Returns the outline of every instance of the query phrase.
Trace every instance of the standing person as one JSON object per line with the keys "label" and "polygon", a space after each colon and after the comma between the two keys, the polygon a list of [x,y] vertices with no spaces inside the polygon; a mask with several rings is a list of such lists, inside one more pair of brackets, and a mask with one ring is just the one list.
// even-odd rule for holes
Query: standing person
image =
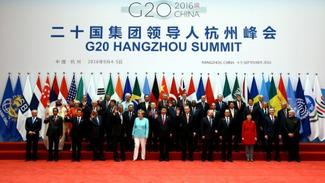
{"label": "standing person", "polygon": [[270,108],[269,110],[269,114],[270,115],[266,116],[265,123],[265,131],[266,151],[266,159],[267,161],[271,161],[272,157],[271,157],[273,142],[274,144],[275,156],[275,160],[278,161],[280,161],[280,156],[279,149],[280,151],[279,144],[281,137],[282,139],[280,122],[278,119],[275,115],[275,111],[274,108]]}
{"label": "standing person", "polygon": [[69,118],[71,117],[67,117],[66,121],[70,122],[72,127],[71,128],[70,137],[71,135],[72,143],[72,161],[80,161],[81,147],[82,140],[83,138],[84,120],[82,116],[82,110],[83,109],[79,108],[77,110],[76,116]]}
{"label": "standing person", "polygon": [[171,128],[172,128],[171,120],[169,116],[167,114],[167,110],[164,106],[163,108],[162,106],[161,113],[157,118],[158,130],[157,129],[159,136],[158,134],[160,146],[160,161],[169,161],[169,145],[170,139],[172,136]]}
{"label": "standing person", "polygon": [[100,115],[98,115],[97,111],[93,111],[91,112],[90,123],[90,138],[91,146],[93,150],[93,161],[100,160],[104,161],[105,160],[103,150],[104,131],[104,126],[102,118]]}
{"label": "standing person", "polygon": [[[234,120],[230,117],[230,112],[227,108],[224,113],[224,118],[221,119],[218,126],[218,132],[220,136],[219,137],[222,142],[222,156],[221,156],[223,163],[224,161],[225,163],[226,159],[230,162],[232,162],[232,143],[234,139],[235,124]],[[227,150],[227,154],[226,152]]]}
{"label": "standing person", "polygon": [[134,148],[133,161],[135,161],[138,159],[138,155],[140,146],[141,144],[141,159],[144,160],[145,160],[146,148],[146,141],[148,137],[149,133],[149,123],[148,119],[144,117],[145,113],[145,111],[141,109],[139,110],[138,111],[138,117],[135,119],[132,132],[132,135],[134,139]]}
{"label": "standing person", "polygon": [[216,128],[216,121],[213,117],[213,110],[211,109],[209,109],[206,116],[205,117],[201,119],[201,136],[203,143],[203,148],[201,156],[201,160],[204,161],[207,159],[209,160],[207,161],[213,161],[213,141],[216,133],[218,132]]}
{"label": "standing person", "polygon": [[[111,131],[113,147],[114,161],[125,161],[125,153],[126,133],[126,128],[124,123],[123,122],[123,114],[124,106],[120,104],[119,104],[117,108],[114,109],[114,112],[112,116],[112,133]],[[120,157],[118,154],[118,144],[120,147]]]}
{"label": "standing person", "polygon": [[284,131],[286,139],[288,154],[288,161],[295,161],[300,162],[299,151],[299,135],[300,123],[301,123],[299,118],[295,117],[295,112],[294,110],[290,110],[288,115],[288,119],[285,121],[284,126]]}
{"label": "standing person", "polygon": [[178,109],[176,113],[176,119],[178,126],[179,124],[180,132],[182,155],[182,161],[186,161],[186,153],[188,149],[188,160],[193,161],[193,150],[194,152],[193,144],[193,140],[196,135],[195,126],[195,125],[192,114],[190,112],[190,108],[189,106],[185,106],[184,109],[184,113],[181,114],[181,111]]}
{"label": "standing person", "polygon": [[[53,108],[53,115],[50,116],[44,120],[45,125],[46,124],[49,123],[48,128],[46,134],[48,137],[49,142],[48,157],[48,161],[58,161],[59,159],[58,150],[59,152],[59,141],[63,134],[63,119],[62,117],[58,115],[58,108]],[[54,153],[53,150],[53,145],[54,147]]]}
{"label": "standing person", "polygon": [[256,125],[255,121],[252,120],[252,116],[251,114],[247,114],[246,119],[243,123],[242,128],[242,142],[245,146],[246,155],[247,161],[253,161],[254,146],[257,140]]}
{"label": "standing person", "polygon": [[126,134],[126,148],[129,152],[130,151],[134,150],[134,143],[132,137],[132,133],[135,119],[137,116],[137,115],[134,110],[134,105],[129,103],[128,110],[123,113],[123,125],[125,126]]}
{"label": "standing person", "polygon": [[[38,118],[37,115],[37,110],[32,110],[32,117],[27,118],[26,121],[25,125],[26,133],[26,137],[27,141],[26,146],[26,161],[30,161],[31,160],[36,161],[37,159],[38,144],[39,136],[39,131],[41,130],[42,122],[41,118]],[[32,153],[31,151],[32,149]]]}

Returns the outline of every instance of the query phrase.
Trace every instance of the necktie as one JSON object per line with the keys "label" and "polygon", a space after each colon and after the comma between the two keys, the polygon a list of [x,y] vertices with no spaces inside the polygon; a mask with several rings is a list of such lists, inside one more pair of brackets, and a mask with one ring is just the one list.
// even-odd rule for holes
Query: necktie
{"label": "necktie", "polygon": [[131,120],[132,116],[132,112],[129,112],[129,120]]}
{"label": "necktie", "polygon": [[96,119],[98,126],[100,125],[100,122],[97,116]]}
{"label": "necktie", "polygon": [[78,117],[78,124],[80,124],[80,117]]}
{"label": "necktie", "polygon": [[163,115],[163,120],[162,118],[163,122],[163,125],[165,125],[165,115]]}
{"label": "necktie", "polygon": [[189,114],[186,115],[187,119],[187,125],[189,122]]}
{"label": "necktie", "polygon": [[242,102],[238,101],[238,109],[242,108],[241,107],[241,103]]}
{"label": "necktie", "polygon": [[229,117],[227,117],[226,120],[227,126],[229,126]]}
{"label": "necktie", "polygon": [[33,117],[32,122],[33,125],[35,121],[35,117]]}
{"label": "necktie", "polygon": [[212,126],[212,118],[209,118],[210,126]]}

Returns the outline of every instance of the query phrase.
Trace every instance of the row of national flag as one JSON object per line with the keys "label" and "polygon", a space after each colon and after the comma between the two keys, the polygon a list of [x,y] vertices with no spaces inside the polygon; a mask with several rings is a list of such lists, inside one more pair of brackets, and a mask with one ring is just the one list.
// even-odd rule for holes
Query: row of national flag
{"label": "row of national flag", "polygon": [[[152,85],[150,86],[148,75],[143,76],[142,88],[137,74],[132,85],[128,74],[123,82],[120,73],[114,77],[110,74],[107,78],[108,82],[105,86],[104,80],[104,76],[101,72],[100,74],[80,75],[78,82],[75,74],[73,74],[70,85],[68,85],[65,73],[62,77],[59,84],[59,80],[56,74],[55,74],[51,83],[49,73],[46,77],[45,83],[41,83],[41,75],[37,76],[36,82],[32,91],[32,87],[29,73],[26,77],[25,84],[22,88],[21,79],[21,75],[18,75],[15,86],[13,87],[10,74],[8,77],[1,102],[0,117],[0,141],[18,141],[25,140],[26,133],[25,128],[25,119],[31,115],[31,110],[38,109],[38,114],[41,118],[45,118],[45,111],[48,106],[53,104],[56,100],[61,99],[63,103],[67,104],[71,101],[75,100],[82,101],[84,96],[87,96],[87,102],[95,101],[104,99],[105,95],[109,95],[118,102],[124,101],[127,93],[131,94],[131,100],[136,103],[143,99],[145,95],[149,96],[152,102],[157,102],[167,95],[171,99],[178,100],[185,92],[189,100],[193,100],[200,101],[202,96],[206,96],[208,104],[215,102],[218,96],[222,95],[225,101],[235,100],[239,94],[246,103],[248,99],[252,99],[258,103],[258,97],[262,95],[265,101],[278,112],[281,108],[281,104],[286,103],[296,111],[296,115],[301,118],[302,123],[301,128],[301,132],[302,136],[312,141],[318,138],[321,142],[325,140],[325,102],[322,94],[317,74],[312,87],[309,76],[307,75],[304,89],[299,76],[297,79],[297,84],[294,88],[290,77],[288,77],[286,86],[282,75],[279,75],[279,80],[277,85],[273,76],[266,79],[262,76],[260,87],[258,87],[255,75],[253,75],[250,86],[247,85],[246,74],[243,78],[241,83],[236,73],[233,86],[231,87],[226,73],[222,83],[219,73],[213,83],[210,75],[208,74],[205,83],[201,74],[196,86],[195,79],[191,74],[188,85],[186,85],[183,76],[177,81],[173,74],[170,87],[163,73],[160,85],[156,74],[154,75]],[[43,128],[40,134],[43,134]],[[87,88],[86,86],[85,81],[87,81]]]}

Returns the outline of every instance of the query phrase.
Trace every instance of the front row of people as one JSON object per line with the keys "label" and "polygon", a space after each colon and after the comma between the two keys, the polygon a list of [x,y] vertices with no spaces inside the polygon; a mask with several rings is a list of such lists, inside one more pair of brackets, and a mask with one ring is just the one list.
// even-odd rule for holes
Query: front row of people
{"label": "front row of people", "polygon": [[[202,161],[213,161],[214,144],[221,144],[221,161],[232,161],[232,152],[234,139],[235,137],[234,132],[237,126],[231,117],[231,113],[229,109],[224,110],[224,116],[219,120],[214,120],[214,111],[209,109],[206,116],[201,119],[200,124],[200,131],[192,130],[195,128],[192,115],[189,106],[184,106],[183,111],[179,110],[176,111],[176,120],[181,132],[180,134],[182,155],[182,161],[188,160],[193,161],[194,141],[195,137],[200,133],[203,144],[201,158]],[[49,124],[46,134],[49,140],[48,161],[59,161],[59,140],[62,135],[64,121],[70,122],[72,126],[70,134],[72,139],[72,161],[80,161],[80,155],[82,140],[83,126],[88,122],[90,137],[90,142],[93,153],[93,160],[105,160],[103,151],[104,137],[104,122],[101,116],[96,111],[92,111],[89,121],[84,119],[82,113],[82,108],[78,109],[75,117],[68,116],[64,119],[58,115],[58,109],[53,107],[53,114],[44,120],[44,124]],[[279,161],[279,142],[282,140],[286,147],[288,152],[288,161],[299,161],[299,137],[300,119],[295,117],[295,112],[291,109],[288,114],[288,118],[282,124],[274,114],[274,109],[270,107],[268,116],[266,116],[266,123],[264,127],[264,137],[266,141],[266,156],[268,161],[271,160],[271,155],[273,144],[276,152],[275,159]],[[117,106],[112,111],[112,133],[111,131],[113,145],[114,157],[115,161],[125,161],[125,153],[127,133],[123,123],[123,117]],[[141,159],[145,161],[146,143],[149,133],[149,121],[145,116],[145,112],[140,109],[134,121],[132,132],[134,143],[133,161],[138,159],[139,150],[141,146]],[[167,108],[162,107],[159,115],[154,113],[158,129],[158,135],[160,151],[160,161],[169,161],[169,139],[173,136],[170,117],[167,114]],[[37,160],[37,153],[39,134],[42,124],[42,120],[37,117],[37,110],[32,110],[32,117],[27,118],[25,126],[27,139],[26,148],[26,160]],[[245,146],[246,157],[247,161],[253,161],[254,146],[258,139],[256,122],[252,119],[252,114],[248,113],[242,124],[241,132],[242,142]],[[118,154],[118,144],[120,147],[120,157]]]}

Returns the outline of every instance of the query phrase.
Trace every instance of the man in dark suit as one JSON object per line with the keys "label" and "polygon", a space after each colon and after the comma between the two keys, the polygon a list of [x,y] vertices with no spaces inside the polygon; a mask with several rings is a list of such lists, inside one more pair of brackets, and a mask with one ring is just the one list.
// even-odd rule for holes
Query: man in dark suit
{"label": "man in dark suit", "polygon": [[187,98],[187,93],[183,92],[185,93],[182,93],[181,99],[178,100],[177,107],[179,107],[180,108],[183,113],[184,111],[184,106],[188,105],[189,107],[190,103],[190,102]]}
{"label": "man in dark suit", "polygon": [[284,134],[286,139],[286,143],[288,152],[288,161],[295,161],[300,162],[299,149],[299,138],[300,136],[299,131],[301,122],[299,118],[295,117],[295,112],[294,110],[290,110],[288,114],[288,119],[285,121],[284,126]]}
{"label": "man in dark suit", "polygon": [[224,111],[225,111],[227,107],[227,103],[223,101],[223,97],[222,95],[218,95],[218,97],[216,103],[216,110],[219,111],[220,115],[221,113],[221,117],[225,117],[222,115],[224,115]]}
{"label": "man in dark suit", "polygon": [[233,141],[234,145],[234,149],[237,153],[239,150],[239,144],[241,141],[241,135],[242,131],[241,130],[241,126],[240,117],[238,111],[235,107],[235,102],[231,101],[229,103],[229,108],[228,108],[230,112],[230,116],[232,120],[234,123],[234,137]]}
{"label": "man in dark suit", "polygon": [[214,118],[213,117],[213,110],[209,109],[207,113],[207,114],[208,115],[201,119],[201,136],[203,143],[203,148],[201,158],[202,161],[205,161],[207,158],[208,160],[209,161],[213,161],[213,143],[215,136],[217,132],[216,127],[216,122]]}
{"label": "man in dark suit", "polygon": [[167,109],[164,107],[162,107],[160,116],[159,114],[157,118],[157,128],[160,145],[160,161],[169,161],[169,145],[170,139],[172,136],[171,126],[172,126],[170,117],[167,114]]}
{"label": "man in dark suit", "polygon": [[100,160],[105,160],[103,150],[104,131],[104,126],[102,118],[103,117],[98,115],[97,111],[93,111],[91,112],[90,123],[90,139],[91,145],[93,152],[93,161]]}
{"label": "man in dark suit", "polygon": [[[220,120],[218,130],[219,137],[222,142],[222,153],[221,157],[223,162],[227,160],[226,159],[231,162],[232,162],[232,144],[234,137],[234,133],[235,123],[231,116],[229,109],[225,110],[224,117]],[[227,154],[226,152],[227,150]]]}
{"label": "man in dark suit", "polygon": [[193,127],[196,134],[193,138],[193,150],[197,150],[198,149],[199,137],[201,137],[200,132],[200,122],[202,118],[206,115],[206,111],[205,113],[203,109],[202,111],[198,106],[195,99],[191,101],[191,107],[190,105],[191,110],[191,114],[193,119]]}
{"label": "man in dark suit", "polygon": [[280,131],[280,124],[278,118],[274,115],[275,111],[274,108],[270,108],[269,111],[269,115],[266,116],[265,122],[265,126],[264,130],[266,143],[266,159],[267,161],[271,161],[272,144],[274,143],[275,156],[275,160],[278,161],[280,161],[280,157],[279,150],[280,150],[279,146],[279,142],[282,136],[281,132]]}
{"label": "man in dark suit", "polygon": [[113,112],[116,107],[116,100],[112,99],[109,103],[109,106],[102,109],[103,111],[103,119],[104,127],[106,135],[107,149],[106,149],[107,151],[111,149],[112,149],[112,141],[111,137],[112,127],[112,116]]}
{"label": "man in dark suit", "polygon": [[[124,119],[123,118],[123,114],[124,106],[120,104],[119,104],[117,108],[116,107],[113,114],[112,123],[112,133],[113,151],[114,161],[118,162],[119,161],[125,161],[125,147],[127,134],[126,133],[126,124],[123,123]],[[118,144],[120,148],[120,157],[118,154]],[[131,105],[133,104],[128,104]]]}
{"label": "man in dark suit", "polygon": [[245,102],[244,103],[240,94],[239,94],[237,95],[236,96],[236,101],[234,102],[235,104],[235,109],[237,109],[238,113],[238,121],[239,128],[238,130],[239,132],[238,135],[240,141],[242,137],[241,138],[242,127],[243,121],[246,119],[245,112],[246,105]]}
{"label": "man in dark suit", "polygon": [[123,124],[125,127],[127,137],[126,138],[126,149],[129,151],[133,151],[134,149],[134,144],[132,136],[132,132],[134,124],[135,119],[137,116],[137,114],[135,113],[133,104],[129,104],[128,109],[128,111],[125,111],[123,114]]}
{"label": "man in dark suit", "polygon": [[150,96],[149,95],[145,95],[144,97],[144,101],[140,103],[139,103],[138,107],[139,111],[140,109],[144,111],[145,111],[145,116],[148,117],[148,114],[151,109],[150,98]]}
{"label": "man in dark suit", "polygon": [[168,108],[169,105],[168,96],[167,94],[163,94],[163,99],[162,100],[158,102],[158,106],[159,112],[162,108],[163,107]]}
{"label": "man in dark suit", "polygon": [[[50,116],[45,119],[44,122],[45,124],[49,123],[46,135],[48,136],[49,143],[49,147],[48,151],[49,155],[48,156],[48,161],[58,161],[59,157],[58,152],[59,141],[63,134],[63,119],[62,117],[58,115],[58,108],[53,108],[53,115]],[[53,145],[54,147],[54,153],[53,150]]]}
{"label": "man in dark suit", "polygon": [[71,118],[67,117],[66,121],[70,122],[72,125],[70,134],[72,139],[72,161],[80,161],[81,144],[82,143],[83,135],[83,131],[85,122],[82,116],[82,109],[80,108],[78,109],[77,110],[77,114],[75,117]]}
{"label": "man in dark suit", "polygon": [[156,107],[156,103],[155,102],[151,102],[150,105],[150,111],[147,112],[149,123],[149,133],[147,141],[148,149],[150,151],[156,151],[158,150],[157,143],[158,139],[157,124],[157,117],[159,112],[158,111]]}
{"label": "man in dark suit", "polygon": [[195,128],[195,124],[193,119],[193,115],[191,113],[190,108],[189,106],[185,106],[184,109],[184,113],[180,113],[182,112],[179,110],[177,110],[176,115],[176,120],[180,130],[181,148],[182,150],[182,161],[186,161],[186,154],[188,148],[188,159],[191,161],[193,161],[193,140],[197,133],[196,134]]}
{"label": "man in dark suit", "polygon": [[201,118],[202,118],[207,115],[207,111],[208,111],[210,107],[208,103],[206,101],[206,96],[204,95],[202,96],[201,97],[201,101],[197,103],[196,108],[197,106],[197,108],[201,113]]}
{"label": "man in dark suit", "polygon": [[[37,159],[38,144],[39,136],[39,131],[41,130],[42,122],[41,118],[38,118],[37,115],[37,110],[33,110],[32,113],[32,117],[28,117],[26,120],[25,126],[26,132],[26,140],[27,138],[26,147],[26,161],[30,161],[31,160],[36,161]],[[32,153],[31,151],[32,149]]]}

